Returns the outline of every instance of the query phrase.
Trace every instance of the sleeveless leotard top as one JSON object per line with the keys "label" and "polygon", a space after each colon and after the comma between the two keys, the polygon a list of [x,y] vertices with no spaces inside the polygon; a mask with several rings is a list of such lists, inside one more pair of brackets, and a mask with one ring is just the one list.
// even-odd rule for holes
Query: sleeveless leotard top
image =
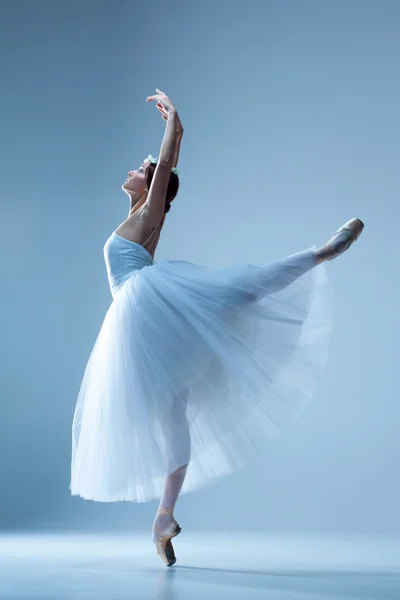
{"label": "sleeveless leotard top", "polygon": [[155,263],[150,253],[141,245],[121,237],[114,231],[104,246],[104,255],[106,266],[108,279],[112,295],[115,296],[129,277],[136,271],[144,267]]}

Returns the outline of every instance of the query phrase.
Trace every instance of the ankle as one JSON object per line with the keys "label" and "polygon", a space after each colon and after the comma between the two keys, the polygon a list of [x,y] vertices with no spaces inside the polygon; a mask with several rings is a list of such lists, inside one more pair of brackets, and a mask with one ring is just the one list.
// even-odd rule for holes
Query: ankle
{"label": "ankle", "polygon": [[157,515],[161,515],[166,516],[173,515],[173,508],[165,507],[159,507],[157,511]]}
{"label": "ankle", "polygon": [[154,526],[158,529],[164,530],[174,519],[173,513],[172,509],[166,508],[158,509],[154,519]]}
{"label": "ankle", "polygon": [[315,252],[315,254],[316,265],[318,265],[322,263],[326,260],[326,254],[324,251],[324,247],[320,248]]}
{"label": "ankle", "polygon": [[169,527],[174,520],[174,518],[170,509],[168,509],[165,512],[158,510],[155,517],[153,524],[153,535],[154,533],[153,539],[158,539],[161,534]]}

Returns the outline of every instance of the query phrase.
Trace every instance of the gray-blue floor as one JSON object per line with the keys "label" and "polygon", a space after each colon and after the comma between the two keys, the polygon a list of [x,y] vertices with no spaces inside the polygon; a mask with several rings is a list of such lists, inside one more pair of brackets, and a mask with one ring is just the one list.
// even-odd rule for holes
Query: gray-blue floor
{"label": "gray-blue floor", "polygon": [[259,600],[304,600],[337,599],[400,600],[400,539],[395,537],[355,536],[332,534],[310,534],[268,533],[259,536],[252,533],[238,535],[217,533],[203,534],[184,531],[174,543],[178,561],[175,567],[165,568],[154,551],[149,534],[114,535],[65,533],[53,534],[3,534],[0,538],[0,600],[30,599],[35,600],[67,600],[71,599],[122,600],[145,599],[168,600]]}

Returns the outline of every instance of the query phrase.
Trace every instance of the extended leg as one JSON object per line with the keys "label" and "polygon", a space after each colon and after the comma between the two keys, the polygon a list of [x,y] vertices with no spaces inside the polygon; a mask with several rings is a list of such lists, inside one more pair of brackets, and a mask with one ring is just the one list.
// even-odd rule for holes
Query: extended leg
{"label": "extended leg", "polygon": [[278,292],[287,287],[297,279],[317,265],[337,257],[347,250],[358,238],[363,230],[364,225],[360,219],[354,218],[345,223],[329,240],[329,241],[317,250],[311,249],[297,253],[276,261],[260,268],[258,275],[247,288],[247,294],[253,299],[258,299],[266,295]]}
{"label": "extended leg", "polygon": [[259,273],[258,284],[260,288],[259,295],[264,295],[277,292],[287,287],[300,277],[309,271],[317,265],[317,251],[310,249],[286,257],[275,261],[261,268]]}

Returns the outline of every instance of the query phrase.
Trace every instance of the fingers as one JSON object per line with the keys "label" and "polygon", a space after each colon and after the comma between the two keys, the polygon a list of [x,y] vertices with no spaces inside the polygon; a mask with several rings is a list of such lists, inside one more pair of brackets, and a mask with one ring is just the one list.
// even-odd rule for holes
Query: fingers
{"label": "fingers", "polygon": [[[158,94],[153,95],[149,96],[146,99],[147,102],[155,100],[158,100],[160,102],[162,99],[162,95]],[[164,98],[166,98],[165,95]]]}
{"label": "fingers", "polygon": [[156,87],[157,94],[146,97],[146,102],[149,103],[157,100],[157,107],[160,111],[164,119],[168,120],[169,109],[171,111],[174,107],[172,103],[168,97],[160,90]]}
{"label": "fingers", "polygon": [[156,88],[157,95],[148,96],[146,100],[147,102],[151,102],[153,100],[159,100],[159,101],[163,99],[169,101],[169,100],[166,94],[160,90]]}
{"label": "fingers", "polygon": [[163,107],[157,104],[157,108],[161,114],[162,118],[167,121],[168,119],[168,114]]}
{"label": "fingers", "polygon": [[163,98],[167,98],[166,94],[156,88],[157,95],[148,96],[146,100],[148,102],[158,99],[159,101]]}

